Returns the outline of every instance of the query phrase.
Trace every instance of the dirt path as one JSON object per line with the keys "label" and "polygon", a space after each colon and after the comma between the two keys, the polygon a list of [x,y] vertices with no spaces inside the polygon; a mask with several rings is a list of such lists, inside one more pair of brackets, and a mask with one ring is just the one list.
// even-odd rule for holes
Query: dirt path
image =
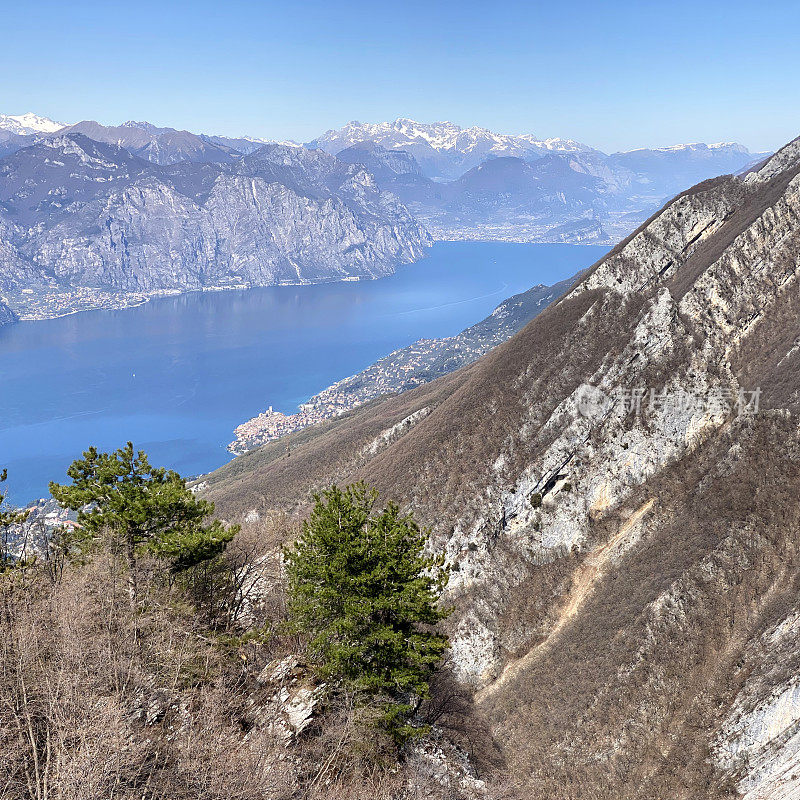
{"label": "dirt path", "polygon": [[475,697],[476,702],[480,703],[492,696],[495,692],[527,666],[550,650],[558,635],[576,614],[592,591],[597,582],[602,576],[609,561],[621,555],[638,538],[630,535],[638,524],[654,505],[656,498],[650,498],[621,525],[619,530],[610,540],[590,554],[585,561],[576,571],[567,601],[560,613],[557,621],[547,638],[523,656],[507,664],[500,676],[493,682],[479,691]]}

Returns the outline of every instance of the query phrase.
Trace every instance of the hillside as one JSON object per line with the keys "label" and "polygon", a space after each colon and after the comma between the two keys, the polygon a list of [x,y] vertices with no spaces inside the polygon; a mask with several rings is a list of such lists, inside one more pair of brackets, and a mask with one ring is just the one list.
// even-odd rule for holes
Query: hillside
{"label": "hillside", "polygon": [[8,306],[0,299],[0,325],[6,324],[15,321],[15,316]]}
{"label": "hillside", "polygon": [[255,518],[272,508],[303,510],[311,489],[364,477],[403,504],[411,504],[452,567],[451,672],[473,694],[472,718],[487,726],[506,772],[522,782],[518,796],[529,798],[791,798],[800,791],[800,703],[797,693],[800,567],[800,478],[798,281],[800,264],[800,138],[744,177],[717,177],[680,194],[599,262],[580,284],[506,343],[459,372],[290,437],[291,456],[282,441],[241,457],[206,479],[205,492],[229,518]]}

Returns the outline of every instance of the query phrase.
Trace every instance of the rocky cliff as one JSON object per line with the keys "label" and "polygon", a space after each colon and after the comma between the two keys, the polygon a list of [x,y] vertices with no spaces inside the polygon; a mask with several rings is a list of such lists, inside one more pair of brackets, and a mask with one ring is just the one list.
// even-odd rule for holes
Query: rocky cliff
{"label": "rocky cliff", "polygon": [[309,490],[333,481],[365,478],[402,503],[411,504],[451,566],[451,674],[472,693],[471,730],[488,730],[508,774],[521,782],[516,796],[531,798],[790,798],[800,793],[800,666],[796,657],[800,612],[800,346],[800,139],[745,176],[713,179],[679,195],[598,263],[579,285],[515,336],[476,363],[437,381],[296,435],[288,459],[282,442],[241,457],[208,479],[206,491],[229,516],[256,516],[268,507],[302,508]]}
{"label": "rocky cliff", "polygon": [[226,164],[183,162],[165,167],[149,163],[114,144],[100,143],[75,133],[40,141],[0,160],[0,288],[12,292],[25,288],[91,287],[136,292],[238,285],[249,286],[375,277],[391,273],[397,264],[418,259],[429,242],[428,235],[393,196],[379,191],[372,176],[361,167],[349,166],[325,154],[272,144]]}
{"label": "rocky cliff", "polygon": [[7,304],[0,300],[0,325],[7,324],[11,322],[15,321],[16,317]]}

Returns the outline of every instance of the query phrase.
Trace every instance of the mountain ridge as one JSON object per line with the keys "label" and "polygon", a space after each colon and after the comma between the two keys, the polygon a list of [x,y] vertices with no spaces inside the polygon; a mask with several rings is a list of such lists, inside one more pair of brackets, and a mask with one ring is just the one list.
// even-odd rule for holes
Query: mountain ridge
{"label": "mountain ridge", "polygon": [[595,265],[578,285],[509,340],[458,372],[287,438],[291,459],[275,443],[243,456],[205,479],[204,491],[230,519],[257,518],[271,508],[302,513],[309,493],[329,481],[368,480],[430,527],[430,546],[451,564],[450,667],[455,678],[472,692],[474,714],[487,728],[522,796],[647,799],[668,796],[790,798],[800,791],[800,706],[795,692],[800,636],[800,508],[800,425],[800,324],[800,138],[742,177],[723,176],[681,192]]}

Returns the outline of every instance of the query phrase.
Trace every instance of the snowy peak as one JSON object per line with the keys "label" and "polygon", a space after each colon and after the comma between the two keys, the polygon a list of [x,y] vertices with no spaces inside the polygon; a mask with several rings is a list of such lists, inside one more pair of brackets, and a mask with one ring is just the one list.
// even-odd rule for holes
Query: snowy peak
{"label": "snowy peak", "polygon": [[659,153],[671,153],[682,152],[700,154],[717,155],[722,153],[729,154],[735,154],[750,155],[750,151],[745,146],[735,142],[720,142],[707,144],[705,143],[697,142],[693,143],[679,144],[668,146],[649,149],[647,148],[640,148],[628,151],[624,151],[620,154],[652,152]]}
{"label": "snowy peak", "polygon": [[5,130],[20,135],[41,134],[53,133],[65,127],[64,123],[58,122],[51,119],[30,112],[20,115],[8,115],[0,114],[0,129]]}
{"label": "snowy peak", "polygon": [[532,134],[513,135],[496,133],[478,126],[463,128],[449,121],[425,123],[406,118],[399,118],[394,121],[369,124],[352,121],[337,130],[330,130],[309,144],[313,148],[321,149],[334,154],[360,143],[371,142],[390,150],[402,149],[412,154],[429,177],[455,178],[489,158],[498,157],[536,158],[551,152],[594,152],[590,147],[572,140],[556,138],[540,139]]}
{"label": "snowy peak", "polygon": [[372,124],[352,121],[337,130],[330,130],[311,144],[325,150],[334,151],[365,141],[372,141],[385,147],[401,148],[416,144],[425,143],[435,150],[463,152],[483,145],[503,155],[509,155],[505,149],[525,149],[556,150],[568,152],[593,149],[573,140],[554,138],[542,140],[531,134],[514,135],[498,134],[479,126],[463,128],[449,121],[430,123],[422,123],[406,118],[399,118],[392,122],[384,122]]}

